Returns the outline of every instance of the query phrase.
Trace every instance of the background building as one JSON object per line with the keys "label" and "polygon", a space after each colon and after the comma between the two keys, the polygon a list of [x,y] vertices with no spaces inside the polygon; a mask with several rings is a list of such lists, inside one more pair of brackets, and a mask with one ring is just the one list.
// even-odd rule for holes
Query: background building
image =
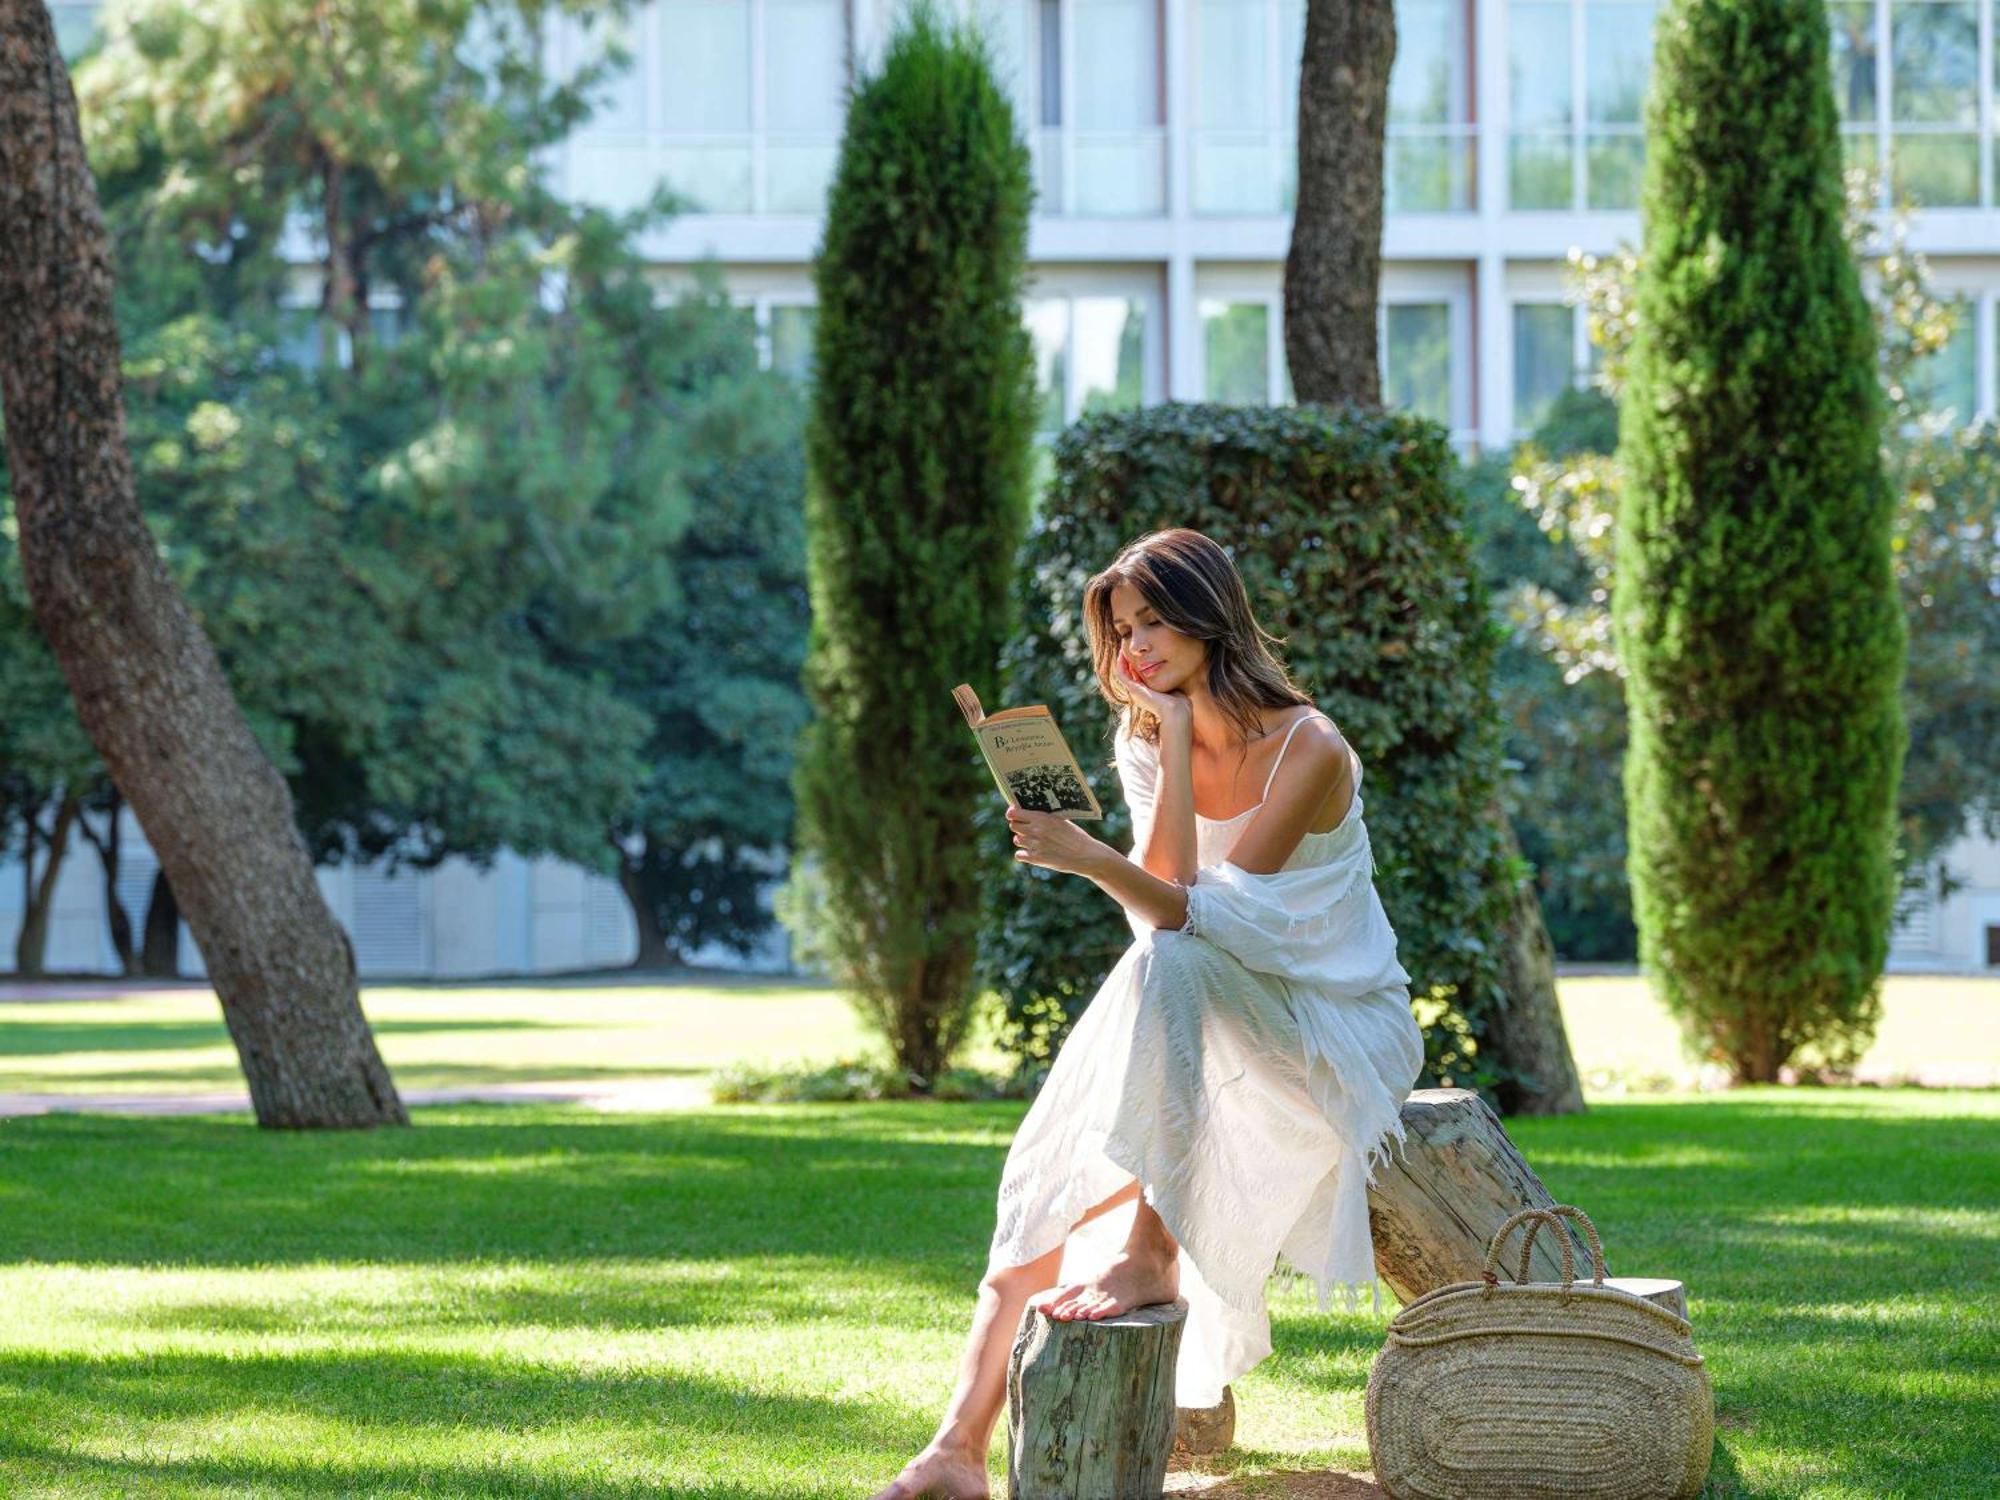
{"label": "background building", "polygon": [[[986,29],[1031,143],[1037,189],[1026,318],[1035,340],[1046,437],[1087,411],[1170,399],[1289,400],[1281,343],[1282,278],[1294,188],[1296,85],[1305,0],[955,0]],[[1565,260],[1572,247],[1599,254],[1638,241],[1643,99],[1650,68],[1652,0],[1400,0],[1387,144],[1387,208],[1380,324],[1386,400],[1445,422],[1463,449],[1504,447],[1531,429],[1556,393],[1588,377],[1592,353],[1580,310],[1565,303]],[[893,0],[655,0],[635,12],[624,38],[637,61],[550,164],[559,188],[578,199],[629,208],[664,178],[689,204],[642,247],[669,286],[704,257],[719,260],[735,293],[755,306],[765,360],[809,377],[813,308],[811,265],[841,130],[844,91],[856,68],[878,57],[894,13]],[[1884,192],[1919,204],[1911,244],[1928,255],[1937,287],[1961,298],[1967,317],[1926,371],[1931,406],[1960,420],[1995,413],[2000,377],[2000,165],[1995,162],[1995,0],[1832,0],[1829,59],[1851,161],[1886,165]],[[379,889],[367,871],[322,872],[336,910],[354,931],[364,972],[471,973],[625,962],[636,940],[614,881],[515,861],[477,878],[459,860]],[[1912,910],[1897,929],[1896,967],[2000,967],[2000,844],[1964,839],[1947,858],[1972,884],[1945,903]],[[109,954],[88,857],[76,860],[75,948],[52,938],[52,967],[102,967]],[[578,66],[604,39],[557,15],[543,41],[555,69]],[[52,4],[66,51],[88,38],[94,4]],[[0,865],[0,944],[18,920],[20,868]],[[782,936],[756,965],[784,964]]]}

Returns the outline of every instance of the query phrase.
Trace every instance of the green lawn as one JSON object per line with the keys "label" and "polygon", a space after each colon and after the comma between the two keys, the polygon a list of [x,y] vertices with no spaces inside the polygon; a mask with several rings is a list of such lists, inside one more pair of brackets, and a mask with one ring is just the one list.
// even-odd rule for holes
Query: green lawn
{"label": "green lawn", "polygon": [[[578,986],[370,986],[362,999],[399,1084],[409,1090],[530,1081],[702,1076],[725,1063],[815,1061],[883,1052],[843,999],[824,986],[749,983],[726,985]],[[211,993],[186,988],[98,1000],[0,1004],[0,1093],[129,1094],[242,1088],[241,1076]],[[1884,1081],[1935,1073],[1952,1082],[2000,1082],[2000,978],[1891,976],[1885,984],[1884,1021],[1862,1072]],[[1681,1055],[1675,1027],[1640,978],[1565,977],[1558,992],[1588,1092],[1601,1097],[1694,1086],[1699,1071]],[[983,1025],[964,1060],[983,1068],[1003,1065]]]}
{"label": "green lawn", "polygon": [[[539,1104],[427,1107],[410,1130],[357,1135],[263,1134],[242,1117],[51,1116],[0,1121],[0,1496],[712,1497],[723,1500],[866,1496],[928,1437],[952,1381],[1006,1146],[1025,1106],[1011,1102],[726,1106],[645,1114]],[[1681,1277],[1719,1396],[1713,1496],[1992,1497],[2000,1481],[2000,1091],[1859,1088],[1597,1097],[1583,1118],[1509,1124],[1553,1192],[1594,1215],[1616,1273]],[[365,999],[403,1084],[697,1072],[737,1058],[830,1057],[862,1046],[844,1003],[811,988],[645,989],[371,989]],[[1210,1495],[1318,1495],[1284,1476],[1367,1468],[1361,1397],[1382,1321],[1314,1311],[1304,1288],[1273,1283],[1275,1355],[1238,1384],[1239,1430]],[[237,1082],[206,996],[181,992],[130,1001],[0,1006],[0,1088],[124,1091]],[[1623,1047],[1657,1065],[1659,1044],[1632,980],[1567,980],[1563,996],[1586,1072]],[[1954,1024],[1923,1028],[1892,985],[1892,1027],[1921,1065],[1991,1046],[1993,986],[1975,981]],[[1603,1076],[1637,1090],[1660,1082],[1643,1071]]]}
{"label": "green lawn", "polygon": [[[732,1500],[865,1496],[926,1439],[947,1391],[992,1219],[992,1191],[1020,1104],[739,1106],[645,1116],[524,1105],[422,1109],[416,1129],[352,1136],[262,1134],[241,1118],[42,1117],[0,1123],[0,1492],[10,1496],[677,1496]],[[1593,1213],[1616,1271],[1682,1277],[1720,1399],[1713,1495],[1973,1498],[2000,1485],[2000,1094],[1867,1090],[1781,1091],[1602,1104],[1580,1119],[1514,1122],[1513,1133],[1558,1196]],[[1214,1468],[1240,1477],[1221,1494],[1286,1493],[1251,1481],[1322,1466],[1366,1469],[1360,1395],[1382,1326],[1365,1315],[1317,1315],[1301,1288],[1274,1286],[1275,1355],[1239,1384],[1239,1446]]]}

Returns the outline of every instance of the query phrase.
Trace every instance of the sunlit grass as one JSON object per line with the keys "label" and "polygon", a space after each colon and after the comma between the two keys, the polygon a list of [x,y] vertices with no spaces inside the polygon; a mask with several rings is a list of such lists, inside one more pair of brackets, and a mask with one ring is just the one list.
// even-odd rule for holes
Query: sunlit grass
{"label": "sunlit grass", "polygon": [[[824,986],[748,982],[716,985],[372,986],[362,1000],[399,1085],[412,1090],[551,1080],[682,1078],[694,1083],[729,1062],[823,1064],[851,1056],[886,1060],[886,1051],[841,995]],[[214,999],[205,989],[137,991],[125,998],[0,1004],[0,1092],[118,1095],[241,1089],[241,1077]],[[1863,1078],[1895,1080],[1937,1072],[1947,1081],[2000,1080],[2000,978],[1892,976],[1885,983],[1884,1024],[1862,1067]],[[1558,984],[1565,1020],[1589,1095],[1600,1097],[1695,1087],[1700,1070],[1683,1056],[1676,1028],[1642,979],[1574,975]],[[1007,1061],[991,1043],[990,1009],[961,1062],[995,1070]]]}
{"label": "sunlit grass", "polygon": [[[0,1493],[10,1496],[667,1496],[722,1500],[865,1496],[928,1438],[951,1382],[988,1236],[1000,1163],[1021,1104],[727,1106],[648,1116],[544,1105],[420,1109],[416,1129],[355,1135],[261,1133],[242,1118],[43,1117],[0,1124]],[[1988,1091],[1768,1090],[1603,1104],[1577,1119],[1511,1121],[1509,1129],[1555,1194],[1593,1214],[1615,1273],[1682,1278],[1717,1389],[1721,1427],[1712,1496],[1949,1497],[1992,1494],[2000,1427],[2000,1095]],[[1238,1384],[1238,1444],[1208,1469],[1236,1476],[1225,1494],[1257,1494],[1257,1476],[1368,1466],[1361,1398],[1383,1324],[1365,1314],[1317,1314],[1302,1287],[1273,1282],[1275,1355]],[[995,1442],[992,1480],[1004,1494],[1004,1452]]]}

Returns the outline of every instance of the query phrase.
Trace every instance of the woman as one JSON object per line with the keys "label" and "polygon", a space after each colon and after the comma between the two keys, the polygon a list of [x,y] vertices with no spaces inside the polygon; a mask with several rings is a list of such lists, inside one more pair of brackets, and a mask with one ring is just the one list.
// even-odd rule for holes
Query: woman
{"label": "woman", "polygon": [[1315,1282],[1322,1311],[1339,1284],[1350,1307],[1365,1285],[1379,1308],[1365,1193],[1375,1162],[1403,1132],[1399,1111],[1425,1055],[1393,933],[1373,884],[1358,757],[1269,652],[1232,562],[1207,535],[1177,527],[1137,539],[1086,585],[1083,616],[1101,691],[1122,712],[1115,757],[1135,830],[1129,856],[1058,815],[1009,809],[1018,861],[1088,878],[1123,905],[1135,937],[1077,1022],[1016,1133],[1002,1173],[997,1223],[956,1388],[935,1439],[874,1500],[988,1496],[986,1454],[1003,1402],[1011,1341],[1030,1299],[1055,1318],[1100,1318],[1181,1296],[1190,1304],[1176,1368],[1176,1404],[1205,1407],[1271,1351],[1264,1287],[1279,1252]]}

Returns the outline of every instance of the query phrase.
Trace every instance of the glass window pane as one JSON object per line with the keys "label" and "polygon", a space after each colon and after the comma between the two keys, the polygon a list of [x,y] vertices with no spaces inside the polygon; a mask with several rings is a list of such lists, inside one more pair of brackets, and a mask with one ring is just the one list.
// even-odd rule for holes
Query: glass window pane
{"label": "glass window pane", "polygon": [[1157,126],[1160,120],[1160,82],[1156,0],[1072,0],[1072,26],[1080,76],[1087,76],[1088,85],[1077,88],[1073,123],[1086,130],[1123,129]]}
{"label": "glass window pane", "polygon": [[835,135],[841,124],[845,34],[839,0],[766,0],[766,124],[770,130]]}
{"label": "glass window pane", "polygon": [[1388,120],[1392,129],[1396,124],[1443,124],[1464,121],[1468,64],[1463,0],[1405,0],[1396,7],[1397,43],[1389,91]]}
{"label": "glass window pane", "polygon": [[661,71],[661,93],[656,103],[660,128],[679,133],[747,131],[750,123],[748,0],[658,0],[657,61]]}
{"label": "glass window pane", "polygon": [[1074,346],[1081,413],[1140,406],[1143,399],[1143,309],[1138,301],[1120,297],[1086,296],[1073,300]]}
{"label": "glass window pane", "polygon": [[1570,6],[1565,3],[1548,3],[1544,0],[1518,0],[1509,10],[1508,29],[1511,117],[1516,127],[1566,125],[1572,120]]}
{"label": "glass window pane", "polygon": [[1629,209],[1638,207],[1643,171],[1643,137],[1635,132],[1613,134],[1592,133],[1586,140],[1586,206],[1595,209]]}
{"label": "glass window pane", "polygon": [[1538,423],[1552,400],[1572,383],[1574,311],[1563,303],[1516,303],[1513,309],[1514,424],[1518,430],[1529,431]]}
{"label": "glass window pane", "polygon": [[771,367],[803,381],[811,378],[813,367],[813,346],[817,307],[812,305],[778,304],[771,307],[769,316]]}
{"label": "glass window pane", "polygon": [[1935,353],[1919,361],[1911,376],[1911,392],[1919,407],[1936,415],[1948,415],[1955,425],[1964,424],[1974,417],[1976,398],[1974,302],[1969,297],[1954,299],[1956,322],[1948,342]]}
{"label": "glass window pane", "polygon": [[1211,401],[1240,404],[1266,404],[1269,400],[1270,309],[1266,303],[1203,299],[1198,306],[1203,326],[1205,357],[1205,395]]}
{"label": "glass window pane", "polygon": [[1973,134],[1906,134],[1899,131],[1892,144],[1891,191],[1896,196],[1906,195],[1915,203],[1932,206],[1972,206],[1978,203],[1978,140]]}
{"label": "glass window pane", "polygon": [[1594,0],[1584,10],[1585,99],[1588,122],[1599,124],[1639,124],[1643,116],[1643,102],[1650,74],[1654,10],[1650,4],[1606,3]]}
{"label": "glass window pane", "polygon": [[1383,341],[1384,395],[1385,403],[1449,425],[1451,408],[1451,351],[1449,305],[1444,303],[1390,304],[1384,308],[1385,335]]}
{"label": "glass window pane", "polygon": [[1032,11],[1017,0],[970,0],[968,15],[991,45],[995,69],[1014,106],[1019,123],[1025,132],[1034,121],[1030,39]]}
{"label": "glass window pane", "polygon": [[1199,0],[1198,41],[1194,62],[1197,75],[1196,124],[1204,128],[1262,129],[1269,124],[1269,48],[1266,23],[1267,0]]}
{"label": "glass window pane", "polygon": [[1385,145],[1385,210],[1389,213],[1463,210],[1472,207],[1474,141],[1469,136],[1447,133],[1397,135],[1393,127]]}
{"label": "glass window pane", "polygon": [[1874,5],[1841,0],[1828,6],[1834,93],[1842,121],[1873,124],[1876,113],[1876,70],[1877,54]]}
{"label": "glass window pane", "polygon": [[1068,359],[1069,309],[1067,300],[1062,298],[1031,298],[1024,302],[1024,317],[1033,342],[1038,400],[1037,431],[1043,434],[1053,434],[1067,425],[1066,388]]}
{"label": "glass window pane", "polygon": [[1937,0],[1923,0],[1919,3],[1898,3],[1891,8],[1891,95],[1893,120],[1973,126],[1977,121],[1977,23],[1975,7],[1969,3],[1941,3]]}
{"label": "glass window pane", "polygon": [[592,45],[591,63],[599,62],[615,41],[632,59],[606,76],[592,94],[596,106],[586,129],[636,132],[646,129],[646,80],[647,60],[643,41],[644,29],[636,18],[620,18],[614,13],[605,14],[603,36]]}
{"label": "glass window pane", "polygon": [[1566,133],[1517,135],[1510,141],[1509,166],[1509,203],[1515,209],[1558,209],[1571,207],[1573,199],[1571,136]]}

